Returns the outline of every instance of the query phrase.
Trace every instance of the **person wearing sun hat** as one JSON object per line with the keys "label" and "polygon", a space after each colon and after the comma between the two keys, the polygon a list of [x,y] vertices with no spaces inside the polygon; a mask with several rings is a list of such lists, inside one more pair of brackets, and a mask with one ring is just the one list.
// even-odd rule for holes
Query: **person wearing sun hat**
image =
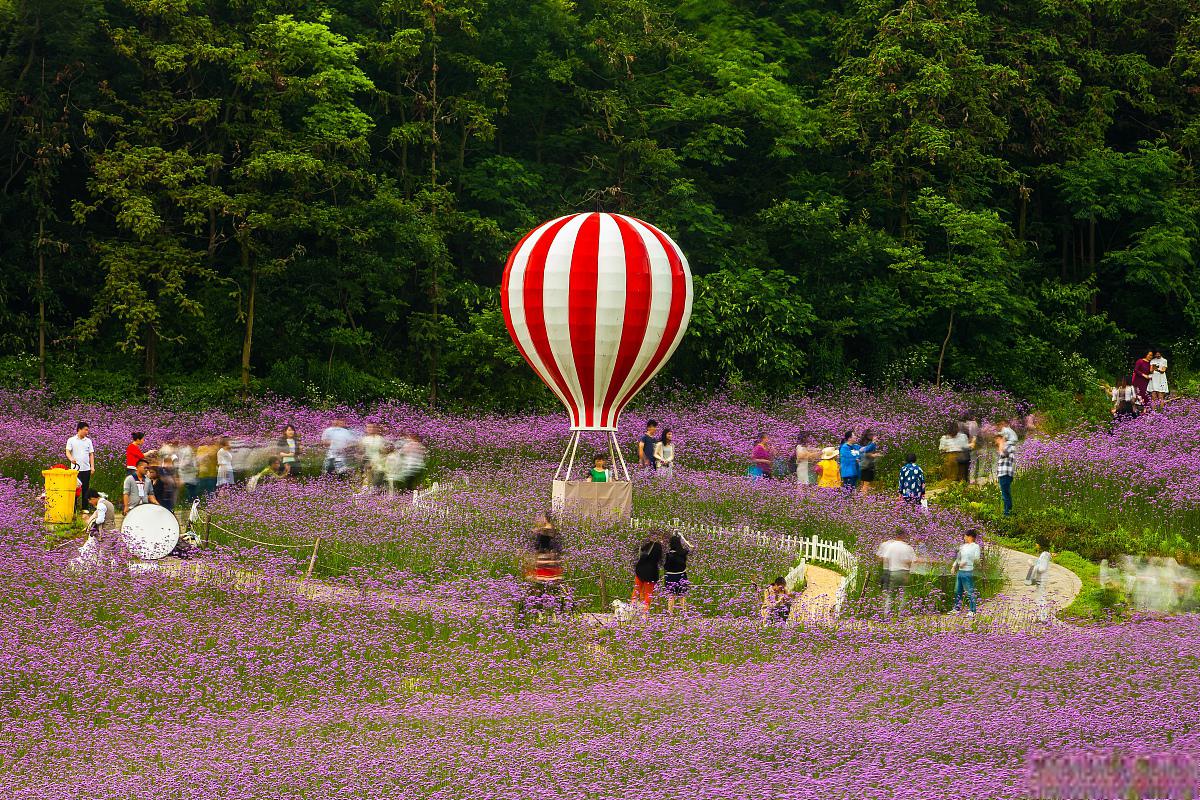
{"label": "person wearing sun hat", "polygon": [[817,485],[821,488],[841,488],[842,484],[838,460],[839,453],[837,448],[831,446],[824,448],[821,452],[821,458],[815,467],[818,477]]}

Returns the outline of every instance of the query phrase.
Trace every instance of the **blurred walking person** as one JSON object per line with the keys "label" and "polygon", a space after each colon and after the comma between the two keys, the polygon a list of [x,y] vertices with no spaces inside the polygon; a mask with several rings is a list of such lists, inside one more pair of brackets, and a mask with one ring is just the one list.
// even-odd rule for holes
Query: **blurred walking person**
{"label": "blurred walking person", "polygon": [[379,425],[375,423],[367,423],[365,435],[361,439],[363,455],[363,489],[372,489],[383,485],[385,478],[385,469],[383,449],[387,442],[381,434]]}
{"label": "blurred walking person", "polygon": [[962,430],[957,422],[952,422],[947,425],[944,435],[939,439],[939,450],[943,455],[943,477],[950,481],[965,481],[969,472],[970,458],[970,444],[966,433]]}
{"label": "blurred walking person", "polygon": [[219,446],[215,439],[211,437],[200,442],[195,451],[195,456],[197,468],[198,496],[205,497],[216,491],[218,469],[217,456]]}
{"label": "blurred walking person", "polygon": [[817,482],[817,477],[814,469],[815,463],[821,459],[821,449],[813,446],[813,435],[806,431],[800,433],[797,437],[794,455],[796,480],[798,485],[810,486]]}
{"label": "blurred walking person", "polygon": [[558,587],[563,578],[562,549],[561,536],[550,512],[543,512],[538,515],[532,530],[531,557],[526,570],[526,577],[542,592],[550,591]]}
{"label": "blurred walking person", "polygon": [[345,427],[345,419],[337,416],[321,434],[321,441],[326,450],[326,454],[323,466],[323,473],[344,476],[348,470],[348,464],[349,452],[354,443],[354,434]]}
{"label": "blurred walking person", "polygon": [[77,433],[68,439],[65,448],[65,452],[69,463],[73,469],[77,470],[80,489],[80,502],[81,510],[86,509],[91,477],[94,469],[94,445],[89,435],[89,424],[81,421],[77,425]]}
{"label": "blurred walking person", "polygon": [[1135,407],[1136,397],[1136,390],[1129,384],[1128,380],[1123,377],[1118,380],[1118,384],[1109,391],[1112,404],[1111,414],[1112,413],[1114,425],[1134,419],[1136,415]]}
{"label": "blurred walking person", "polygon": [[916,552],[907,541],[907,534],[901,529],[897,529],[893,536],[879,545],[876,554],[881,563],[880,584],[884,599],[883,615],[891,614],[893,596],[897,597],[897,613],[903,612],[904,592],[909,580],[912,565],[916,558]]}
{"label": "blurred walking person", "polygon": [[223,436],[219,441],[219,448],[216,454],[217,467],[216,482],[216,487],[232,486],[235,482],[235,475],[233,457],[229,438]]}
{"label": "blurred walking person", "polygon": [[860,473],[859,478],[859,489],[864,493],[869,493],[876,479],[876,467],[878,458],[882,455],[877,449],[876,437],[872,429],[866,428],[860,438],[861,446],[859,458]]}

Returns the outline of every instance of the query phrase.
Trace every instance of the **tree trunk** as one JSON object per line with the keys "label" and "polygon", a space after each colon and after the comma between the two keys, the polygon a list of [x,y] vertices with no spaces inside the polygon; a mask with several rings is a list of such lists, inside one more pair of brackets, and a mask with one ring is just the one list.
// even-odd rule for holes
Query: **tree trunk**
{"label": "tree trunk", "polygon": [[940,350],[935,381],[935,386],[940,388],[941,379],[943,367],[944,358],[952,332],[954,320],[954,312],[953,309],[950,313],[947,331]]}
{"label": "tree trunk", "polygon": [[241,368],[241,390],[244,398],[249,396],[250,369],[250,362],[255,314],[255,302],[257,275],[256,267],[251,264],[248,244],[244,240],[241,244],[241,258],[242,268],[249,271],[249,284],[246,317],[246,324],[242,351]]}
{"label": "tree trunk", "polygon": [[152,393],[156,386],[157,350],[157,330],[153,325],[147,326],[147,332],[145,350],[145,361],[144,366],[146,382],[146,390],[148,394]]}
{"label": "tree trunk", "polygon": [[38,237],[38,348],[39,382],[43,386],[46,382],[46,349],[45,344],[46,336],[45,293],[44,225],[44,219],[39,218]]}
{"label": "tree trunk", "polygon": [[1099,285],[1096,264],[1096,221],[1094,216],[1089,219],[1089,248],[1088,253],[1090,273],[1094,281],[1095,285],[1090,304],[1090,312],[1094,315],[1098,313],[1098,303]]}

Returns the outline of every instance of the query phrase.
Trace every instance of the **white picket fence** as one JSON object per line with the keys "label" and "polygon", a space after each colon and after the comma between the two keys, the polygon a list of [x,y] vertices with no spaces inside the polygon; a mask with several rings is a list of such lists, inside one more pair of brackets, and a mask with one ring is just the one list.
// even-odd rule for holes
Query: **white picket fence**
{"label": "white picket fence", "polygon": [[636,529],[646,529],[656,527],[679,530],[708,536],[725,537],[739,536],[760,546],[773,547],[798,556],[806,562],[811,561],[833,564],[846,573],[840,585],[835,602],[835,614],[841,611],[849,590],[857,576],[858,560],[845,546],[842,541],[824,540],[815,535],[806,538],[783,534],[773,534],[753,529],[749,526],[733,527],[685,522],[677,518],[667,522],[630,518],[631,526]]}
{"label": "white picket fence", "polygon": [[430,498],[441,493],[443,489],[440,483],[435,481],[426,489],[418,489],[413,492],[411,499],[411,505],[418,507],[426,507],[430,506]]}

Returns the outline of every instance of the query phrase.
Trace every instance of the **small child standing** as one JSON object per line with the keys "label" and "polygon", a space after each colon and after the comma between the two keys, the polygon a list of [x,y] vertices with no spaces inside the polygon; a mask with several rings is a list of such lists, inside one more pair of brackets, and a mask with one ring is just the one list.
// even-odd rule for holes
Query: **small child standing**
{"label": "small child standing", "polygon": [[589,482],[611,482],[611,474],[607,466],[607,458],[602,454],[597,454],[594,458],[594,465],[589,474],[588,479]]}

